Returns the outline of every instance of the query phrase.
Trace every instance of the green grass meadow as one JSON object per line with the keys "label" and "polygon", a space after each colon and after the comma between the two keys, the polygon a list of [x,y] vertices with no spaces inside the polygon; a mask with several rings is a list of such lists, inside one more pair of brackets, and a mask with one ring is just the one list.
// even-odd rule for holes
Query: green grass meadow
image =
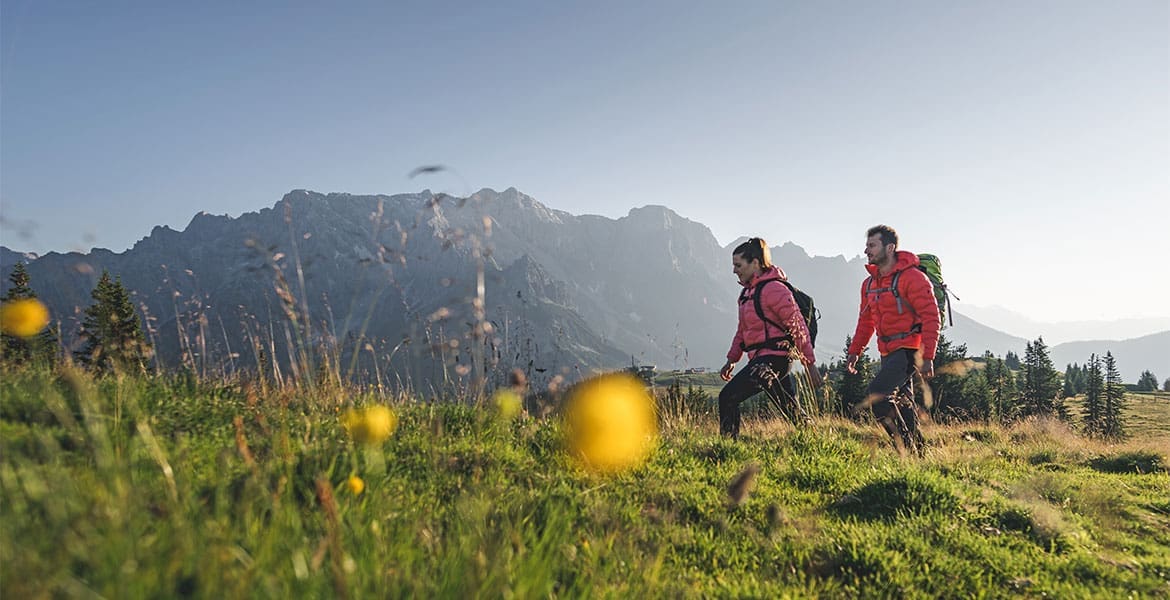
{"label": "green grass meadow", "polygon": [[[900,458],[874,424],[824,418],[805,431],[765,418],[750,418],[739,442],[719,438],[713,402],[661,410],[661,438],[646,464],[618,475],[598,476],[583,470],[565,449],[558,417],[503,419],[487,406],[376,396],[330,387],[279,390],[174,377],[92,377],[79,371],[23,369],[4,372],[0,384],[0,591],[5,598],[554,597],[960,598],[1003,597],[1110,598],[1170,597],[1170,436],[1164,435],[1170,398],[1155,394],[1129,403],[1150,416],[1126,443],[1112,445],[1081,438],[1060,422],[1030,421],[1012,427],[928,425],[925,457]],[[390,404],[400,418],[394,435],[377,447],[356,447],[338,421],[341,410],[376,403]],[[346,484],[353,475],[365,481],[360,494]]]}

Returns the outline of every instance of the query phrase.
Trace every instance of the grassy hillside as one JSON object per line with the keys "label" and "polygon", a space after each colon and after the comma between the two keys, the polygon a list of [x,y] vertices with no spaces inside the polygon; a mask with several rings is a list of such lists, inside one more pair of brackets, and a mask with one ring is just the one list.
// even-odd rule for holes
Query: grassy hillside
{"label": "grassy hillside", "polygon": [[[696,596],[811,597],[1165,597],[1170,591],[1170,449],[1165,437],[1112,446],[1081,439],[1056,422],[1029,422],[1011,429],[977,426],[928,429],[931,445],[923,459],[898,459],[873,426],[828,419],[800,432],[773,421],[749,421],[739,442],[718,438],[709,406],[664,410],[660,443],[646,464],[619,476],[601,477],[583,472],[563,449],[561,428],[556,418],[504,420],[487,408],[380,398],[340,389],[267,391],[240,385],[209,385],[187,380],[90,378],[79,373],[7,372],[0,380],[0,575],[5,597],[469,597]],[[400,417],[393,437],[375,449],[355,448],[338,421],[344,406],[389,402]]]}
{"label": "grassy hillside", "polygon": [[[1131,437],[1139,439],[1150,438],[1170,438],[1170,392],[1129,392],[1125,394],[1122,412],[1125,431]],[[1075,422],[1079,424],[1083,417],[1083,395],[1066,400],[1067,406]]]}

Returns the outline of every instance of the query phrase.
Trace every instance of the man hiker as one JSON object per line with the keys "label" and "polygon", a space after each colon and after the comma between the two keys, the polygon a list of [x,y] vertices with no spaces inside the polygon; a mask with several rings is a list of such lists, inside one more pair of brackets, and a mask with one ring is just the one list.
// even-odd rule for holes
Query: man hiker
{"label": "man hiker", "polygon": [[932,284],[927,275],[918,269],[919,259],[914,253],[898,250],[898,234],[889,226],[877,225],[868,229],[865,251],[868,262],[866,268],[870,275],[861,285],[861,300],[858,321],[848,352],[847,369],[855,374],[857,360],[876,330],[881,358],[879,371],[868,387],[866,400],[858,407],[869,407],[898,447],[911,451],[922,452],[922,438],[914,405],[913,375],[916,371],[926,380],[934,375],[933,361],[938,343],[940,328],[939,310]]}

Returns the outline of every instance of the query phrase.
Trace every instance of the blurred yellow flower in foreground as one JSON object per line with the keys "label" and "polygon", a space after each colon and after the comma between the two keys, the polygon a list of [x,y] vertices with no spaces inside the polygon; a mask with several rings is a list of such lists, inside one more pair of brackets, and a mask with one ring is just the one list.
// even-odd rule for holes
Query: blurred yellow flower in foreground
{"label": "blurred yellow flower in foreground", "polygon": [[360,477],[352,476],[347,481],[347,486],[351,493],[355,495],[360,495],[364,491],[365,485],[364,481]]}
{"label": "blurred yellow flower in foreground", "polygon": [[41,332],[49,323],[49,313],[45,305],[35,298],[26,298],[5,302],[0,308],[0,330],[7,334],[25,338],[31,337]]}
{"label": "blurred yellow flower in foreground", "polygon": [[615,472],[638,465],[646,459],[653,447],[657,434],[657,428],[653,399],[641,381],[628,374],[616,373],[600,376],[583,382],[574,389],[569,398],[566,416],[567,437],[571,452],[582,460],[586,467],[599,472]]}
{"label": "blurred yellow flower in foreground", "polygon": [[342,423],[352,439],[360,443],[371,445],[381,444],[393,433],[397,425],[397,416],[389,407],[379,405],[358,410],[350,409],[345,412],[342,418]]}
{"label": "blurred yellow flower in foreground", "polygon": [[522,411],[522,400],[517,393],[509,389],[502,389],[495,392],[492,398],[492,404],[497,414],[502,420],[509,421],[515,418]]}

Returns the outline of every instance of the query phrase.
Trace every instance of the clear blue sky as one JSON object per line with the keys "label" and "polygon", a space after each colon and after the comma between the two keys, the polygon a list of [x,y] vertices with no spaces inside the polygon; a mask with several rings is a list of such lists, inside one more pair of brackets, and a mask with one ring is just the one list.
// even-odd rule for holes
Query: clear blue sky
{"label": "clear blue sky", "polygon": [[[269,206],[291,189],[376,193],[517,188],[556,209],[618,217],[637,205],[662,204],[709,226],[722,244],[744,234],[797,243],[815,254],[856,256],[863,248],[865,228],[881,221],[900,229],[904,248],[941,254],[949,280],[968,304],[1001,305],[1045,321],[1170,315],[1170,279],[1164,258],[1170,226],[1170,4],[1164,0],[981,2],[530,2],[294,3],[50,2],[3,0],[0,12],[0,243],[21,251],[126,249],[159,224],[182,230],[197,211],[235,215]],[[458,173],[408,180],[414,166],[451,165]]]}

